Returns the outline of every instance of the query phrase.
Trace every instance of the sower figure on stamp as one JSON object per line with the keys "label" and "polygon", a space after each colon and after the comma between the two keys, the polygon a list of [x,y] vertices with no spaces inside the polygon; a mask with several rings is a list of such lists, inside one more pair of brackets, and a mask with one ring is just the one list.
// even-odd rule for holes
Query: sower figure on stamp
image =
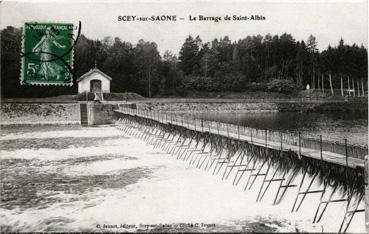
{"label": "sower figure on stamp", "polygon": [[54,45],[61,49],[65,49],[67,47],[64,45],[62,45],[56,41],[56,37],[52,31],[51,27],[48,27],[45,32],[45,34],[37,44],[33,47],[32,51],[35,52],[40,53],[40,58],[42,62],[41,65],[40,72],[45,79],[47,80],[49,76],[53,77],[57,77],[56,78],[58,81],[63,70],[62,66],[61,66],[54,62],[51,62],[54,56],[52,54],[52,46]]}

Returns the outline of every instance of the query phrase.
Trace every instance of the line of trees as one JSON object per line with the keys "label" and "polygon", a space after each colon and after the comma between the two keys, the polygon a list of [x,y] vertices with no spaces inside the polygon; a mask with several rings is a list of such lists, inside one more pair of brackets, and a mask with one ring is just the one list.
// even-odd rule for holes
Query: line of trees
{"label": "line of trees", "polygon": [[[236,42],[232,42],[227,36],[204,44],[199,37],[193,38],[188,36],[179,54],[179,65],[185,75],[183,83],[186,89],[192,89],[212,91],[224,91],[228,90],[239,91],[247,89],[255,89],[276,91],[286,89],[285,92],[304,88],[308,83],[311,88],[330,88],[329,79],[333,87],[340,88],[341,78],[355,80],[355,84],[360,80],[360,84],[367,80],[367,49],[363,46],[351,45],[345,45],[342,38],[337,47],[329,47],[320,53],[317,48],[317,42],[314,36],[310,35],[306,41],[297,41],[288,33],[280,36],[268,34],[264,37],[260,35],[247,37]],[[323,82],[324,77],[328,78]]]}
{"label": "line of trees", "polygon": [[[171,96],[185,95],[192,90],[212,92],[254,90],[288,92],[304,88],[308,83],[311,88],[339,88],[343,80],[350,79],[350,84],[353,80],[356,85],[366,83],[368,71],[367,62],[367,50],[364,46],[352,45],[346,45],[342,38],[336,47],[329,46],[326,50],[318,52],[316,38],[311,34],[306,41],[297,41],[288,33],[280,36],[268,34],[264,36],[259,35],[246,37],[235,42],[231,41],[227,36],[208,42],[203,42],[199,36],[186,38],[182,46],[178,57],[168,50],[160,57],[156,43],[142,40],[135,45],[117,38],[107,37],[101,40],[93,40],[81,35],[74,49],[75,56],[74,67],[76,78],[93,68],[96,62],[99,69],[113,78],[111,86],[112,92],[136,92],[148,97],[157,96]],[[2,97],[33,97],[52,96],[66,94],[76,94],[76,87],[53,87],[23,86],[19,85],[20,69],[20,56],[22,35],[20,29],[9,26],[1,31],[1,85]]]}

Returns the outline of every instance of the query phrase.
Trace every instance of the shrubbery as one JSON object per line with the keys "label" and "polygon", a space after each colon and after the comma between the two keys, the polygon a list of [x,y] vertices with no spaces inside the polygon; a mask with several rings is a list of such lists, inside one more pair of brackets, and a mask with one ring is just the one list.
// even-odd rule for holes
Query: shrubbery
{"label": "shrubbery", "polygon": [[254,91],[266,91],[267,89],[267,85],[263,83],[259,83],[253,82],[250,84],[246,86],[248,87],[245,87],[249,90]]}
{"label": "shrubbery", "polygon": [[232,73],[228,74],[221,74],[223,75],[217,74],[219,75],[215,77],[195,76],[185,76],[185,77],[182,81],[182,85],[184,89],[189,90],[204,91],[208,92],[227,91],[231,90],[234,91],[241,91],[243,87],[242,86],[242,78],[241,74],[235,74]]}
{"label": "shrubbery", "polygon": [[183,89],[188,90],[192,90],[208,92],[219,92],[232,90],[233,91],[242,91],[246,90],[253,91],[274,92],[286,94],[291,94],[300,89],[292,80],[286,79],[274,79],[266,83],[259,83],[253,82],[248,84],[244,84],[241,74],[224,74],[217,77],[191,76],[187,76],[183,79],[182,84]]}
{"label": "shrubbery", "polygon": [[274,79],[267,83],[267,91],[276,92],[287,94],[293,93],[294,92],[298,90],[299,88],[300,87],[296,86],[292,80],[282,79]]}
{"label": "shrubbery", "polygon": [[[103,94],[104,100],[109,101],[115,101],[134,100],[140,100],[145,98],[140,95],[135,93],[127,92],[125,93],[105,93]],[[94,93],[90,92],[87,93],[87,98],[86,95],[85,91],[84,93],[77,94],[74,99],[78,101],[86,101],[86,98],[90,101],[95,99],[93,98],[95,97]]]}

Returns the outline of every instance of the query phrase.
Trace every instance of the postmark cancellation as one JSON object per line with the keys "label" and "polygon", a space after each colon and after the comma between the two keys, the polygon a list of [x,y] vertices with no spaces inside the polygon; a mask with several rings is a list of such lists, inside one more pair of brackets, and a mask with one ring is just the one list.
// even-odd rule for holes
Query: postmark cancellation
{"label": "postmark cancellation", "polygon": [[73,23],[25,23],[23,30],[22,53],[21,84],[40,85],[62,85],[64,86],[73,85],[73,48],[74,44],[73,31]]}

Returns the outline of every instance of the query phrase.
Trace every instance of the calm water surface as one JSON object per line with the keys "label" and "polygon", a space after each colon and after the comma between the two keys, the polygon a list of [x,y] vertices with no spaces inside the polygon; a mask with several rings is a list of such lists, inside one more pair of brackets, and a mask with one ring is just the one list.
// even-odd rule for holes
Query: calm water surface
{"label": "calm water surface", "polygon": [[368,116],[364,113],[308,113],[286,112],[237,112],[229,113],[210,112],[206,113],[198,113],[197,116],[204,119],[242,125],[243,126],[260,129],[264,129],[288,132],[300,132],[304,134],[319,137],[321,134],[325,139],[338,140],[348,139],[349,143],[367,146],[368,144]]}

